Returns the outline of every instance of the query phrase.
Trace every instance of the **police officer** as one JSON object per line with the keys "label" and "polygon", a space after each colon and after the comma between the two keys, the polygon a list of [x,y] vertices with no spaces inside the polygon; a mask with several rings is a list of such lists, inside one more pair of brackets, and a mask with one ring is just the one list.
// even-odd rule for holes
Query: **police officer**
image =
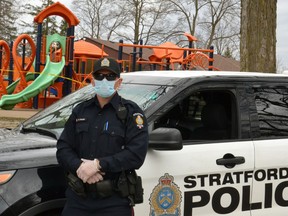
{"label": "police officer", "polygon": [[140,168],[144,161],[147,152],[148,140],[148,135],[147,122],[143,112],[136,103],[120,97],[117,91],[121,84],[120,70],[118,62],[111,58],[101,58],[96,62],[94,67],[92,85],[96,93],[95,97],[76,106],[73,110],[57,143],[57,151],[56,155],[59,163],[69,174],[68,179],[69,186],[66,191],[67,200],[62,215],[67,216],[84,216],[88,215],[99,216],[126,216],[134,214],[131,205],[131,199],[122,195],[117,192],[117,181],[119,181],[119,176],[125,171],[132,170]]}

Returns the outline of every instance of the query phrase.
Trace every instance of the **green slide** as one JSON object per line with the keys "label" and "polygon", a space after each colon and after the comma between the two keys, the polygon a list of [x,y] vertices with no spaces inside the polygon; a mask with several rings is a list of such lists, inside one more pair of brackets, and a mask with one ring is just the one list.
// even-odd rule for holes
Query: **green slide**
{"label": "green slide", "polygon": [[54,83],[54,82],[58,77],[61,73],[65,65],[65,58],[63,55],[61,62],[51,62],[48,54],[46,57],[47,60],[46,65],[44,69],[38,77],[28,86],[22,91],[18,93],[9,95],[3,95],[0,101],[0,107],[3,109],[13,109],[14,106],[18,103],[25,102],[29,100],[31,98],[37,95]]}
{"label": "green slide", "polygon": [[[47,36],[46,45],[46,64],[44,69],[38,77],[29,85],[25,89],[18,93],[12,94],[14,90],[20,79],[11,84],[7,88],[8,95],[3,95],[0,101],[0,108],[8,110],[9,109],[13,109],[16,104],[28,101],[30,98],[34,97],[40,93],[54,83],[54,82],[58,77],[61,73],[65,65],[66,40],[66,37],[61,35],[57,34],[49,35]],[[62,48],[62,58],[60,62],[50,62],[50,52],[51,46],[58,48],[56,49]],[[28,73],[26,76],[26,80],[31,77],[27,77]]]}
{"label": "green slide", "polygon": [[[17,80],[12,83],[8,86],[6,88],[8,94],[12,94],[14,91],[16,87],[20,80],[20,78],[17,79]],[[34,80],[34,73],[31,73],[29,72],[27,73],[25,78],[27,82]]]}

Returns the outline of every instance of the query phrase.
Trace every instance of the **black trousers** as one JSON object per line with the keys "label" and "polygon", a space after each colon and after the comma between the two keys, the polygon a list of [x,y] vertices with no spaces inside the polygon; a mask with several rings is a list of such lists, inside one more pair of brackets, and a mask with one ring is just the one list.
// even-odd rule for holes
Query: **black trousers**
{"label": "black trousers", "polygon": [[76,194],[70,189],[68,188],[66,192],[67,201],[63,210],[62,216],[132,216],[132,209],[127,198],[123,198],[117,195],[112,196],[107,198],[97,198],[90,196],[86,198],[80,197]]}

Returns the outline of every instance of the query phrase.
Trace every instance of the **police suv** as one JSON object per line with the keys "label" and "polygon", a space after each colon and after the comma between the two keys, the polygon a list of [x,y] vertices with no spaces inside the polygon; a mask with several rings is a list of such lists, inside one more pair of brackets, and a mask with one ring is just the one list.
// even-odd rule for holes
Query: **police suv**
{"label": "police suv", "polygon": [[[149,149],[144,165],[136,172],[142,177],[144,192],[144,203],[135,205],[135,215],[141,216],[179,215],[190,216],[218,215],[263,216],[287,216],[288,209],[288,74],[198,71],[148,71],[142,72],[126,73],[122,75],[124,80],[119,94],[125,98],[135,101],[145,112],[149,126]],[[38,215],[59,215],[65,202],[65,194],[66,182],[64,173],[57,163],[55,155],[56,149],[56,142],[71,111],[79,102],[89,99],[95,94],[91,86],[87,86],[69,95],[35,115],[13,130],[2,129],[0,139],[0,216],[15,215],[27,216]]]}

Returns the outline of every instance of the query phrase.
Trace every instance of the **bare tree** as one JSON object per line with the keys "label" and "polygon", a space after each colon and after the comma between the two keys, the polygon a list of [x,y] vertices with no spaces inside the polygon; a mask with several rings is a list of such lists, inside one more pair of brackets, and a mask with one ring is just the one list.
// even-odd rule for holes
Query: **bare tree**
{"label": "bare tree", "polygon": [[11,0],[1,0],[0,3],[0,30],[1,34],[0,35],[0,39],[5,40],[8,42],[14,39],[16,35],[16,28],[14,25],[14,23],[16,19],[16,12],[14,6],[15,1]]}
{"label": "bare tree", "polygon": [[[35,17],[42,11],[49,6],[55,3],[54,0],[42,0],[38,1],[38,4],[33,3],[28,0],[22,0],[22,4],[23,4],[18,13],[22,15],[22,17],[30,16],[32,20],[20,19],[19,22],[19,26],[23,29],[22,32],[28,34],[32,36],[32,38],[36,39],[37,34],[38,30],[38,26],[37,23],[33,22],[34,17]],[[52,34],[56,33],[60,31],[60,29],[59,25],[57,21],[57,16],[49,16],[43,21],[42,26],[43,26],[42,33],[44,35]]]}
{"label": "bare tree", "polygon": [[[82,34],[90,37],[99,38],[110,40],[124,39],[126,41],[134,42],[134,41],[138,42],[142,38],[146,43],[155,41],[159,42],[160,35],[168,34],[169,30],[168,26],[170,22],[165,22],[165,17],[169,12],[165,6],[166,1],[157,0],[153,1],[149,0],[129,0],[124,2],[121,0],[116,0],[112,2],[105,0],[98,1],[94,0],[74,0],[74,4],[73,9],[81,21],[80,26]],[[88,1],[94,1],[93,6],[90,7]]]}
{"label": "bare tree", "polygon": [[[236,57],[239,52],[239,41],[240,27],[239,29],[240,21],[240,5],[238,0],[168,0],[174,8],[173,12],[177,15],[178,20],[177,27],[173,32],[174,36],[178,35],[178,40],[181,41],[179,34],[183,35],[183,32],[187,32],[197,37],[198,39],[197,46],[209,48],[213,44],[218,54],[223,54],[228,47],[232,55]],[[182,40],[186,41],[182,36]]]}
{"label": "bare tree", "polygon": [[171,22],[167,21],[167,17],[170,11],[168,7],[167,1],[159,0],[153,0],[155,1],[147,0],[127,0],[121,6],[125,12],[127,19],[121,28],[118,28],[116,32],[115,32],[118,38],[122,38],[129,41],[138,43],[140,39],[143,39],[145,43],[159,43],[163,37],[159,41],[159,35],[165,35],[169,33],[169,30],[171,30],[174,28],[170,26]]}
{"label": "bare tree", "polygon": [[173,17],[170,16],[171,8],[170,10],[169,6],[166,1],[162,1],[160,0],[154,2],[154,6],[152,5],[148,8],[148,12],[146,17],[142,17],[142,23],[141,21],[142,30],[139,36],[141,38],[145,40],[147,45],[147,43],[154,44],[159,44],[164,42],[165,41],[166,42],[169,37],[169,36],[175,27],[175,25],[173,21]]}
{"label": "bare tree", "polygon": [[[234,37],[238,37],[240,32],[238,28],[234,28],[239,26],[240,5],[238,0],[208,0],[204,13],[205,15],[202,20],[199,24],[202,26],[206,36],[206,40],[204,44],[208,49],[212,44],[218,43],[218,47],[220,48],[219,43],[225,39],[230,39]],[[219,51],[222,52],[223,50],[223,46]]]}
{"label": "bare tree", "polygon": [[[171,3],[172,10],[176,15],[178,20],[177,24],[177,28],[175,29],[174,30],[172,34],[178,38],[176,39],[180,39],[180,43],[177,44],[181,44],[181,35],[183,39],[183,33],[186,32],[192,35],[200,38],[201,33],[196,31],[196,28],[198,24],[199,20],[199,13],[200,13],[202,9],[207,3],[206,1],[198,0],[169,0],[167,1]],[[185,41],[187,40],[185,37]]]}
{"label": "bare tree", "polygon": [[73,10],[79,19],[81,20],[80,25],[80,32],[75,33],[82,36],[80,37],[87,36],[93,38],[100,38],[110,40],[115,33],[116,29],[120,28],[120,27],[124,26],[127,21],[127,17],[125,13],[124,7],[120,7],[123,5],[123,1],[119,0],[109,1],[111,0],[73,0]]}
{"label": "bare tree", "polygon": [[276,15],[277,1],[255,0],[242,0],[241,4],[242,8],[241,15],[241,40],[240,44],[241,60],[240,66],[242,71],[274,72],[275,74],[276,70]]}
{"label": "bare tree", "polygon": [[213,42],[210,44],[213,45],[215,50],[217,54],[220,54],[226,56],[228,49],[230,53],[229,57],[237,59],[240,59],[240,8],[239,6],[239,10],[236,11],[234,16],[228,16],[220,22],[220,23],[216,29],[215,34],[213,38]]}
{"label": "bare tree", "polygon": [[110,3],[106,0],[73,0],[72,3],[72,7],[75,12],[77,16],[81,21],[79,26],[83,35],[94,38],[99,38],[100,36],[101,29],[103,28],[102,21],[105,17],[104,16],[103,11],[108,8],[108,3]]}

